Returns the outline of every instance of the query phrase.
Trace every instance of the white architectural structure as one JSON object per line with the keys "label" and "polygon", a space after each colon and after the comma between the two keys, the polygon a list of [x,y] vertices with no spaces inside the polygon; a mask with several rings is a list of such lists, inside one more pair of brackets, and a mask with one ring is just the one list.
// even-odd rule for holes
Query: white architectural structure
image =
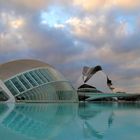
{"label": "white architectural structure", "polygon": [[[91,67],[85,67],[87,66],[83,67],[83,71],[81,76],[78,80],[77,85],[80,85],[80,90],[78,86],[78,89],[81,91],[91,90],[91,92],[95,92],[100,93],[100,92],[107,93],[112,93],[113,91],[111,89],[112,83],[107,76],[102,70],[101,66]],[[85,85],[87,85],[87,88],[86,86],[83,88],[81,88],[82,84]],[[88,87],[90,86],[91,88]]]}
{"label": "white architectural structure", "polygon": [[18,61],[14,61],[6,63],[0,65],[0,101],[11,102],[20,102],[18,101],[27,102],[77,102],[78,100],[77,94],[72,86],[69,81],[68,81],[57,71],[51,66],[50,65],[40,61],[34,60],[16,60]]}

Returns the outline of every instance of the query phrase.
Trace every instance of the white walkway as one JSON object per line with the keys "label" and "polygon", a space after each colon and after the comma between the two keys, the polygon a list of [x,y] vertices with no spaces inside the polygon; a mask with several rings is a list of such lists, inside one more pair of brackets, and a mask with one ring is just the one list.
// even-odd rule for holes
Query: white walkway
{"label": "white walkway", "polygon": [[98,93],[84,92],[79,92],[78,95],[83,95],[88,96],[90,97],[86,99],[86,101],[90,101],[91,100],[103,98],[114,97],[127,97],[140,96],[140,92],[139,94],[137,93],[133,94],[135,93],[128,93],[130,94],[126,93]]}

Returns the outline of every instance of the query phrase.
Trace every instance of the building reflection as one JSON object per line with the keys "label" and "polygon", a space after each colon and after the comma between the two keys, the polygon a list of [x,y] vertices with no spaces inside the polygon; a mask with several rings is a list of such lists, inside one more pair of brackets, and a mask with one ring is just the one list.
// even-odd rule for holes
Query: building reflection
{"label": "building reflection", "polygon": [[11,111],[4,117],[1,116],[8,111],[8,107],[6,104],[2,104],[4,105],[1,105],[1,110],[0,115],[2,119],[1,120],[1,125],[6,128],[15,133],[16,133],[27,136],[27,137],[37,139],[51,139],[56,136],[57,136],[59,132],[63,130],[64,126],[70,122],[75,116],[77,111],[76,108],[77,104],[21,104],[15,105],[14,109]]}
{"label": "building reflection", "polygon": [[[98,116],[103,115],[105,115],[101,113],[105,111],[101,109],[102,108],[97,107],[97,104],[94,108],[93,104],[86,104],[82,103],[84,104],[79,104],[79,113],[78,111],[79,116],[83,121],[83,131],[84,137],[88,139],[89,138],[103,139],[104,134],[107,129],[113,124],[114,116],[114,112],[112,111],[109,112],[108,118],[104,120],[100,120],[99,124],[106,125],[106,123],[108,124],[108,128],[107,126],[104,131],[97,129],[96,130],[96,125],[98,124],[94,124],[92,120],[95,118],[98,118]],[[107,122],[106,121],[107,119]]]}
{"label": "building reflection", "polygon": [[117,111],[131,109],[138,109],[140,108],[140,104],[130,103],[129,104],[125,103],[104,103],[98,102],[100,103],[83,103],[79,104],[78,114],[79,116],[83,121],[83,130],[84,138],[87,139],[94,139],[92,138],[99,139],[103,139],[105,134],[110,130],[113,125],[115,118],[115,114]]}
{"label": "building reflection", "polygon": [[0,107],[0,126],[5,128],[12,132],[14,134],[18,134],[22,136],[24,135],[28,138],[39,139],[39,140],[46,139],[51,139],[55,140],[59,139],[63,140],[64,139],[70,139],[77,140],[77,137],[82,140],[89,139],[87,140],[98,139],[103,139],[108,130],[110,130],[114,124],[117,111],[123,109],[133,109],[140,108],[140,104],[112,104],[96,103],[92,104],[88,103],[72,104],[64,103],[62,104],[7,104],[1,104]]}

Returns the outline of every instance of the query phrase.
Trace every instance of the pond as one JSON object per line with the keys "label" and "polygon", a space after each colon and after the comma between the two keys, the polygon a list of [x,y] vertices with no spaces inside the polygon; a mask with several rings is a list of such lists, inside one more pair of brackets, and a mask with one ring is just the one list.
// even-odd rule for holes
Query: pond
{"label": "pond", "polygon": [[101,140],[99,139],[106,140],[122,140],[126,139],[129,140],[136,140],[140,139],[140,104],[126,103],[79,103],[81,104],[73,103],[61,103],[57,104],[53,103],[45,104],[36,103],[32,104],[0,104],[0,139],[3,140]]}

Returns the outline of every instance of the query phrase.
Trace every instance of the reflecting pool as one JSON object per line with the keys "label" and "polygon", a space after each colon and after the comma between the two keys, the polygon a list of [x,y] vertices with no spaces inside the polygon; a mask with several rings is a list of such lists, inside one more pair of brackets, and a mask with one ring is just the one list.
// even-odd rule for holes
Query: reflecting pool
{"label": "reflecting pool", "polygon": [[106,140],[136,140],[140,139],[140,104],[125,103],[86,103],[74,104],[70,103],[54,104],[47,104],[0,104],[0,140],[101,140],[99,139]]}

